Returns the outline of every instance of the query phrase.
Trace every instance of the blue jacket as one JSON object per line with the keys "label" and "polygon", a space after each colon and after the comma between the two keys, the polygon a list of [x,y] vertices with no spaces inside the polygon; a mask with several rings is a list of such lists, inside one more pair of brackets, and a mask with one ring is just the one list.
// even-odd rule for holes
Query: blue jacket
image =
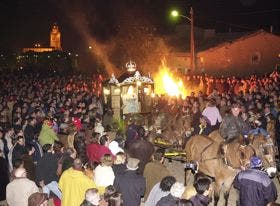
{"label": "blue jacket", "polygon": [[246,169],[248,170],[241,171],[235,178],[234,183],[234,187],[240,191],[239,195],[240,205],[243,206],[265,206],[270,202],[274,202],[277,198],[277,191],[275,185],[272,181],[267,175],[266,173],[257,169]]}

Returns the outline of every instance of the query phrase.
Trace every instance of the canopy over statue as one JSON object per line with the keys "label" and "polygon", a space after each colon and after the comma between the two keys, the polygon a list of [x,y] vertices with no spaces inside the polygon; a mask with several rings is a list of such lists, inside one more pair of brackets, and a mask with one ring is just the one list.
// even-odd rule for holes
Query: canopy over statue
{"label": "canopy over statue", "polygon": [[136,63],[129,61],[126,65],[127,71],[119,77],[117,79],[113,73],[111,77],[103,86],[103,95],[105,104],[112,108],[114,112],[114,117],[118,119],[122,119],[123,115],[132,114],[143,113],[147,113],[151,112],[152,105],[154,94],[154,84],[153,80],[149,77],[145,76],[141,76],[140,72],[136,68]]}

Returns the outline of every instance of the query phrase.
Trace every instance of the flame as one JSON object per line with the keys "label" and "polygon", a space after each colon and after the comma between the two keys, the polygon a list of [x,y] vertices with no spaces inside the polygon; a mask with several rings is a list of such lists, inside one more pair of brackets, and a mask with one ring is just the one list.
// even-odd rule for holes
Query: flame
{"label": "flame", "polygon": [[187,91],[184,84],[182,79],[180,77],[176,77],[170,70],[166,65],[164,60],[162,60],[162,64],[160,65],[158,73],[156,73],[154,77],[155,87],[155,93],[158,95],[165,95],[167,94],[168,96],[177,97],[181,96],[184,100],[185,99],[187,95]]}

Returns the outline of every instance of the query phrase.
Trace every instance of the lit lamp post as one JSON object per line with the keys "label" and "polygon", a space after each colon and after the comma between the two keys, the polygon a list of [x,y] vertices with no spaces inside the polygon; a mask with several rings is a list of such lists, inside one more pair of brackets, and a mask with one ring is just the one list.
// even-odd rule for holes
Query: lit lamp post
{"label": "lit lamp post", "polygon": [[186,15],[179,14],[179,12],[175,10],[172,11],[171,14],[174,18],[175,17],[179,16],[184,18],[190,21],[191,26],[190,43],[190,55],[191,53],[190,63],[191,71],[194,72],[195,72],[196,68],[195,50],[194,31],[194,19],[193,15],[194,13],[192,8],[191,6],[190,13],[190,17],[184,16]]}

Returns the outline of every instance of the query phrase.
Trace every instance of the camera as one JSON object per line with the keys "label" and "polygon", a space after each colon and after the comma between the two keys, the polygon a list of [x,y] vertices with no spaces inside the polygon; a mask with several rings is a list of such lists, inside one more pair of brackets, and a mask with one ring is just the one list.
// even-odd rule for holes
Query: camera
{"label": "camera", "polygon": [[193,170],[191,171],[196,173],[198,171],[198,167],[197,162],[191,161],[192,162],[187,162],[185,165],[185,169],[189,170]]}

